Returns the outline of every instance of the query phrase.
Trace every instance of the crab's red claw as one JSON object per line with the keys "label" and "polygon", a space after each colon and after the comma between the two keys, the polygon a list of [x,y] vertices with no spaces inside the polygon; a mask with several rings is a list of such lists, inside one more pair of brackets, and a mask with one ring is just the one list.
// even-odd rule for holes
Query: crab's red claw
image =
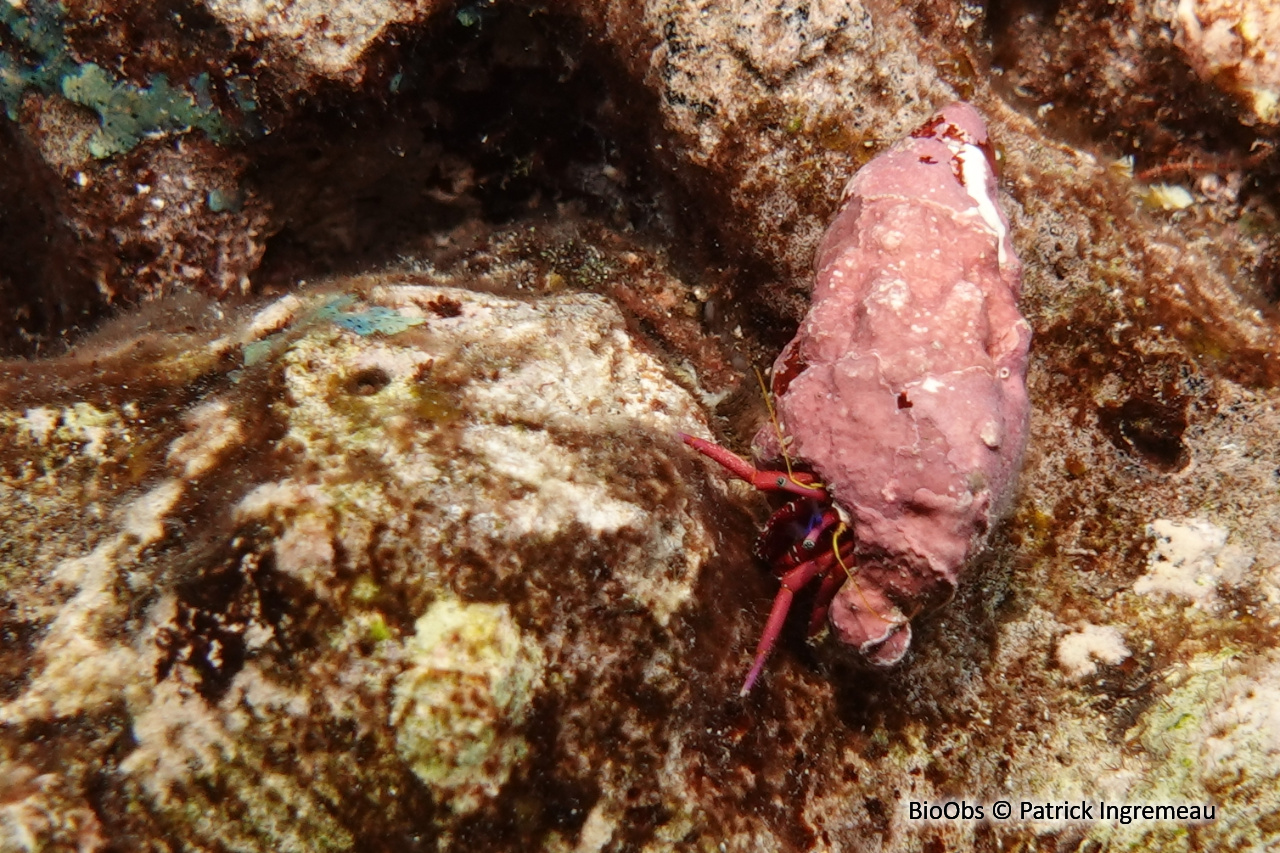
{"label": "crab's red claw", "polygon": [[681,440],[686,444],[719,464],[736,477],[751,482],[756,472],[755,466],[728,450],[712,442],[684,433],[678,433]]}
{"label": "crab's red claw", "polygon": [[683,433],[677,433],[684,443],[721,465],[732,475],[749,483],[756,488],[763,491],[783,491],[800,496],[821,500],[828,496],[825,489],[804,484],[798,478],[805,475],[793,475],[786,471],[768,470],[761,470],[743,458],[712,442]]}

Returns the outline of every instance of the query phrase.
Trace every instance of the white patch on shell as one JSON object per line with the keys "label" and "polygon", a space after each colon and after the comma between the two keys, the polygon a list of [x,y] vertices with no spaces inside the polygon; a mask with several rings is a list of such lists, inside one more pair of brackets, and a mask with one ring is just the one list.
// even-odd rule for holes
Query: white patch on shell
{"label": "white patch on shell", "polygon": [[894,252],[901,246],[905,238],[905,236],[902,231],[895,229],[879,229],[876,234],[877,239],[883,249],[888,252]]}
{"label": "white patch on shell", "polygon": [[949,140],[947,142],[960,166],[961,182],[969,196],[974,200],[981,218],[995,236],[997,245],[998,261],[1001,266],[1007,264],[1007,255],[1005,245],[1007,231],[995,202],[988,192],[988,181],[993,177],[985,154],[977,145]]}
{"label": "white patch on shell", "polygon": [[902,279],[880,279],[873,287],[871,299],[887,306],[897,314],[908,304],[910,296],[908,285]]}
{"label": "white patch on shell", "polygon": [[979,431],[979,437],[987,447],[993,450],[998,449],[1001,443],[1002,433],[1001,425],[995,419],[989,419],[983,423]]}

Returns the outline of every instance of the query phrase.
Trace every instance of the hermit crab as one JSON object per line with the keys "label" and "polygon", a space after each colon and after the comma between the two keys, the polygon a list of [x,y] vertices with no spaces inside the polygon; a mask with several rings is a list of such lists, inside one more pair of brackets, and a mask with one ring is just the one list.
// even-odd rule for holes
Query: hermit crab
{"label": "hermit crab", "polygon": [[757,488],[791,497],[769,520],[755,550],[782,580],[741,692],[746,696],[758,679],[799,589],[818,582],[809,628],[812,636],[828,624],[834,637],[874,666],[890,666],[900,661],[910,645],[912,618],[949,600],[965,567],[1011,500],[1026,441],[1029,407],[1025,384],[1030,327],[1017,308],[1022,273],[997,196],[993,151],[982,116],[967,103],[952,103],[858,171],[847,185],[837,213],[818,250],[811,309],[772,367],[771,389],[776,415],[756,435],[752,452],[767,464],[762,468],[713,443],[684,434],[682,441]]}

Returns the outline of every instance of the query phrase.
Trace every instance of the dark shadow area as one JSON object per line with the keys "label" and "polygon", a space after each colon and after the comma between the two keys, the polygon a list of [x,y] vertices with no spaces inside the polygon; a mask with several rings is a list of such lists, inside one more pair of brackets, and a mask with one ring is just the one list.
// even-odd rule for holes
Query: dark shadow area
{"label": "dark shadow area", "polygon": [[991,46],[994,88],[1054,136],[1108,159],[1131,157],[1135,185],[1178,184],[1204,196],[1227,222],[1196,223],[1196,227],[1235,229],[1234,238],[1257,246],[1235,286],[1242,299],[1270,312],[1277,303],[1273,259],[1280,244],[1280,142],[1274,128],[1251,120],[1253,107],[1239,102],[1217,85],[1200,77],[1179,45],[1182,35],[1143,4],[1088,0],[995,0],[989,4],[985,30]]}
{"label": "dark shadow area", "polygon": [[[281,292],[305,280],[445,257],[452,262],[495,230],[525,222],[588,221],[643,245],[671,251],[671,263],[692,271],[715,265],[716,242],[690,195],[674,179],[661,138],[660,112],[652,94],[628,79],[605,48],[590,39],[579,19],[550,13],[538,5],[461,4],[441,11],[426,25],[394,32],[372,47],[358,91],[330,81],[297,89],[271,65],[259,66],[247,45],[234,46],[218,23],[196,15],[180,33],[187,43],[207,41],[229,82],[212,86],[217,106],[250,78],[254,105],[237,137],[212,152],[220,169],[243,167],[239,197],[219,198],[218,204],[266,210],[265,252],[250,276],[249,298]],[[15,125],[0,117],[0,154],[0,308],[9,319],[0,356],[41,356],[59,353],[94,329],[103,317],[129,311],[133,297],[93,280],[98,267],[120,275],[153,259],[114,256],[111,239],[77,237],[76,216],[111,230],[110,213],[63,209],[91,203],[68,191]],[[147,146],[179,146],[188,139],[208,142],[200,131],[144,142],[135,152],[93,165],[123,174],[149,157]],[[76,49],[99,49],[111,39],[79,28]],[[154,13],[150,28],[158,39],[177,13]],[[205,215],[199,234],[216,238],[218,223]],[[127,69],[141,75],[154,70],[140,59]],[[222,301],[233,305],[245,298],[231,291]]]}
{"label": "dark shadow area", "polygon": [[284,287],[301,278],[366,269],[407,257],[427,259],[474,234],[532,217],[550,217],[564,211],[665,244],[690,231],[669,182],[661,181],[650,142],[659,114],[649,95],[628,83],[603,52],[588,41],[578,21],[530,7],[517,5],[441,14],[428,29],[383,45],[364,87],[386,97],[335,92],[321,95],[285,129],[263,141],[256,151],[249,179],[271,206],[277,228],[254,282],[259,287]]}
{"label": "dark shadow area", "polygon": [[60,348],[59,334],[94,321],[101,315],[100,297],[80,260],[75,236],[59,215],[56,188],[59,178],[20,135],[15,126],[0,114],[0,356],[37,354]]}
{"label": "dark shadow area", "polygon": [[[1198,77],[1156,16],[1105,0],[1001,0],[988,6],[987,24],[993,66],[1001,71],[991,79],[1004,97],[1032,112],[1045,104],[1053,104],[1040,119],[1049,131],[1076,145],[1102,144],[1117,156],[1136,154],[1139,171],[1170,157],[1189,154],[1188,145],[1205,154],[1248,151],[1258,133],[1232,117],[1237,112],[1229,97]],[[1118,74],[1123,80],[1123,91],[1116,91]]]}

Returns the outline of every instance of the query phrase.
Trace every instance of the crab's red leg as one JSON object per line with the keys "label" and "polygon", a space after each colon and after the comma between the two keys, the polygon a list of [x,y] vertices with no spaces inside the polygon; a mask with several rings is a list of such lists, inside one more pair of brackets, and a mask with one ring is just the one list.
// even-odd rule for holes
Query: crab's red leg
{"label": "crab's red leg", "polygon": [[[808,636],[812,638],[818,634],[822,628],[831,602],[849,576],[847,571],[831,571],[824,575],[813,603],[808,630]],[[844,542],[841,546],[841,559],[844,565],[852,566],[855,561],[853,554],[853,546]]]}
{"label": "crab's red leg", "polygon": [[825,533],[841,521],[839,514],[833,507],[825,510],[811,530],[807,533],[800,544],[807,550],[815,549]]}
{"label": "crab's red leg", "polygon": [[814,600],[808,628],[808,635],[811,639],[821,631],[831,602],[847,578],[843,572],[831,572],[824,577]]}
{"label": "crab's red leg", "polygon": [[755,684],[771,651],[780,635],[796,591],[800,590],[817,576],[830,571],[835,562],[835,553],[827,552],[812,560],[803,563],[782,576],[780,589],[775,597],[768,620],[758,643],[755,659],[740,691],[740,696],[746,696]]}
{"label": "crab's red leg", "polygon": [[828,497],[826,490],[818,487],[804,485],[796,481],[786,470],[760,470],[749,462],[717,444],[683,433],[679,433],[681,440],[686,444],[719,464],[735,476],[747,482],[762,491],[783,491],[804,497],[820,500]]}

